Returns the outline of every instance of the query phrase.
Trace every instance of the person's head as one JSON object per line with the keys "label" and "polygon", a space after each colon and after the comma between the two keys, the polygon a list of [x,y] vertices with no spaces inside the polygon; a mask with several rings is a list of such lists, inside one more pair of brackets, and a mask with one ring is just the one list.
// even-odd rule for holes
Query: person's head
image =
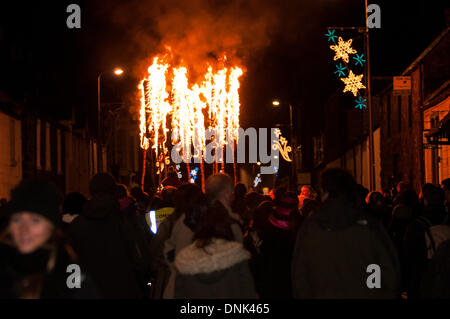
{"label": "person's head", "polygon": [[325,171],[322,175],[321,179],[322,197],[322,201],[326,201],[332,199],[336,199],[340,198],[344,199],[353,203],[356,201],[356,189],[357,185],[354,179],[351,174],[344,170],[336,168],[332,168]]}
{"label": "person's head", "polygon": [[8,229],[14,245],[21,254],[29,254],[44,246],[50,239],[58,227],[60,220],[60,207],[62,199],[62,195],[55,185],[45,180],[33,178],[34,179],[24,180],[11,191],[11,200],[8,209],[10,216]]}
{"label": "person's head", "polygon": [[225,205],[230,206],[231,204],[233,192],[233,179],[227,174],[220,173],[218,174],[210,175],[207,179],[205,185],[205,191],[206,195],[210,201],[220,201]]}
{"label": "person's head", "polygon": [[5,207],[7,205],[7,201],[6,198],[1,198],[0,201],[0,207]]}
{"label": "person's head", "polygon": [[165,186],[161,193],[162,203],[164,205],[167,207],[174,207],[175,205],[175,200],[177,189],[176,187],[169,186]]}
{"label": "person's head", "polygon": [[194,233],[197,228],[199,222],[202,217],[206,212],[208,208],[208,205],[206,197],[199,187],[194,184],[185,184],[179,187],[175,195],[175,214],[180,215],[185,214],[184,222]]}
{"label": "person's head", "polygon": [[385,189],[382,190],[382,194],[384,198],[389,199],[391,198],[391,192],[390,190],[385,188]]}
{"label": "person's head", "polygon": [[436,186],[430,183],[425,183],[422,188],[419,195],[419,200],[422,201],[423,201],[424,197],[426,197],[429,192],[433,191],[436,187]]}
{"label": "person's head", "polygon": [[81,214],[82,211],[84,206],[87,201],[86,197],[82,194],[78,192],[72,192],[67,195],[64,200],[63,207],[63,214],[77,215]]}
{"label": "person's head", "polygon": [[199,219],[194,236],[194,240],[196,240],[198,247],[203,247],[207,246],[211,242],[213,238],[220,239],[224,239],[229,241],[233,241],[234,237],[231,228],[232,220],[225,209],[218,209],[215,207],[207,210]]}
{"label": "person's head", "polygon": [[400,181],[397,185],[396,187],[397,193],[402,193],[408,189],[409,189],[409,187],[407,183],[402,181]]}
{"label": "person's head", "polygon": [[91,181],[89,187],[91,196],[93,197],[100,194],[105,194],[112,195],[116,198],[118,194],[117,191],[117,185],[112,175],[111,175],[107,173],[99,173],[94,176]]}
{"label": "person's head", "polygon": [[367,205],[372,208],[378,207],[382,207],[384,204],[384,198],[382,194],[378,192],[374,191],[368,194],[365,200]]}
{"label": "person's head", "polygon": [[313,194],[311,187],[310,187],[306,185],[304,185],[303,187],[302,185],[300,196],[302,196],[306,198],[312,198]]}
{"label": "person's head", "polygon": [[235,200],[236,199],[244,199],[247,192],[247,190],[246,186],[242,183],[237,183],[234,188],[234,192],[233,192]]}
{"label": "person's head", "polygon": [[440,207],[444,205],[445,199],[445,191],[440,188],[433,186],[433,188],[428,188],[426,192],[423,193],[423,203],[425,207]]}

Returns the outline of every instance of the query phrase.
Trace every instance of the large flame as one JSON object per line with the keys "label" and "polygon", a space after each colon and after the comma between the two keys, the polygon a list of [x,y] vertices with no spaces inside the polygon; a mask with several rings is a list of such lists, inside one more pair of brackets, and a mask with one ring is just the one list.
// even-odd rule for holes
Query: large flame
{"label": "large flame", "polygon": [[[167,126],[168,116],[171,115],[172,143],[182,149],[182,156],[185,161],[190,161],[192,144],[197,156],[201,155],[206,143],[206,138],[205,134],[207,125],[215,129],[217,134],[216,139],[220,146],[237,141],[238,136],[240,104],[239,99],[239,79],[243,72],[241,68],[236,66],[230,67],[220,67],[215,70],[210,64],[206,73],[200,83],[189,84],[189,76],[187,67],[183,66],[171,67],[169,63],[162,62],[163,58],[155,57],[152,64],[148,69],[148,76],[142,80],[139,86],[141,93],[140,126],[141,148],[148,149],[151,145],[157,155],[159,147],[165,150],[168,130]],[[206,124],[204,114],[208,116]]]}

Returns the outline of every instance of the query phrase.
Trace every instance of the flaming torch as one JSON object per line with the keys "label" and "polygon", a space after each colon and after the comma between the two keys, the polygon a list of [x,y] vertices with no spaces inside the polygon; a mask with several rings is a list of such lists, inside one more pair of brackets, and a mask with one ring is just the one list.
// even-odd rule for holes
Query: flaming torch
{"label": "flaming torch", "polygon": [[[150,146],[154,149],[156,156],[160,153],[162,159],[157,164],[160,170],[169,164],[166,155],[168,151],[166,146],[168,129],[167,124],[170,115],[172,135],[171,143],[176,147],[187,167],[189,177],[190,171],[189,162],[193,156],[200,159],[202,179],[202,186],[204,186],[204,168],[203,159],[206,146],[206,130],[205,119],[217,133],[215,139],[222,152],[222,168],[224,172],[224,161],[223,150],[227,143],[235,143],[238,137],[240,104],[239,99],[239,77],[244,73],[240,67],[223,67],[214,72],[212,66],[208,66],[208,70],[202,82],[190,85],[188,77],[188,69],[184,66],[171,67],[168,63],[163,63],[159,57],[155,57],[152,64],[148,69],[148,76],[142,80],[139,86],[141,93],[140,126],[141,147],[144,151],[144,164],[142,182],[143,186],[145,173],[145,159],[146,153]],[[234,172],[236,181],[236,166],[234,162]],[[192,155],[192,146],[195,151]]]}

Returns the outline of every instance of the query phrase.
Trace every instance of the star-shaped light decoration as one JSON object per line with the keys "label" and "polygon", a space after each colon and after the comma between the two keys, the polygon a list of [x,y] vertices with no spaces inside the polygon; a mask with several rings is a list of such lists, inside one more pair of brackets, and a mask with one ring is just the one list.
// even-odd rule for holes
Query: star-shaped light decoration
{"label": "star-shaped light decoration", "polygon": [[339,65],[336,65],[336,69],[338,69],[333,73],[336,74],[336,72],[339,77],[344,76],[345,76],[344,70],[347,69],[347,68],[340,63]]}
{"label": "star-shaped light decoration", "polygon": [[276,128],[274,131],[275,136],[278,138],[281,134],[281,133],[280,129]]}
{"label": "star-shaped light decoration", "polygon": [[355,58],[354,56],[353,58],[355,61],[355,65],[358,65],[358,62],[362,67],[363,65],[363,63],[367,61],[363,58],[364,56],[364,54],[358,55],[357,53]]}
{"label": "star-shaped light decoration", "polygon": [[358,104],[354,107],[357,108],[362,109],[368,107],[365,105],[366,99],[362,99],[362,97],[360,96],[354,101]]}
{"label": "star-shaped light decoration", "polygon": [[341,82],[342,80],[346,85],[343,91],[344,93],[349,91],[352,92],[355,97],[356,97],[359,89],[367,88],[361,83],[361,82],[363,75],[364,74],[358,75],[354,75],[352,71],[350,69],[348,77],[344,78],[341,78]]}
{"label": "star-shaped light decoration", "polygon": [[335,53],[334,60],[337,60],[341,58],[341,59],[347,63],[349,62],[349,54],[353,54],[357,53],[357,51],[351,47],[352,42],[352,38],[347,41],[343,41],[342,37],[338,37],[338,44],[336,45],[331,45],[330,48],[331,49],[336,52]]}
{"label": "star-shaped light decoration", "polygon": [[334,34],[335,32],[335,30],[328,30],[328,33],[324,35],[328,37],[328,41],[333,40],[331,41],[335,42],[335,38],[336,38],[338,37]]}

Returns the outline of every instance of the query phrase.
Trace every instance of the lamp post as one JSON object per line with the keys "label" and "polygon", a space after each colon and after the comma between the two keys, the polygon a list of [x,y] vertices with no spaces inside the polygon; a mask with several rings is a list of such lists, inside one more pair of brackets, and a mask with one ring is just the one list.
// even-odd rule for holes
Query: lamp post
{"label": "lamp post", "polygon": [[[292,161],[293,161],[291,165],[291,178],[290,180],[294,191],[297,192],[296,164],[296,158],[295,154],[296,148],[296,140],[294,135],[293,126],[293,108],[291,103],[289,103],[289,115],[290,121],[289,119],[290,137],[293,148],[292,146],[293,153],[292,151]],[[272,100],[272,105],[278,108],[281,104],[280,100]]]}
{"label": "lamp post", "polygon": [[[99,173],[100,172],[102,171],[102,149],[101,128],[101,92],[100,94],[101,86],[101,78],[103,74],[103,72],[102,72],[98,75],[97,80],[98,88],[98,94],[97,99],[98,97],[97,112],[97,153],[98,151],[97,158],[98,162],[97,164]],[[119,76],[120,76],[124,73],[123,69],[118,67],[113,70],[114,75]]]}

